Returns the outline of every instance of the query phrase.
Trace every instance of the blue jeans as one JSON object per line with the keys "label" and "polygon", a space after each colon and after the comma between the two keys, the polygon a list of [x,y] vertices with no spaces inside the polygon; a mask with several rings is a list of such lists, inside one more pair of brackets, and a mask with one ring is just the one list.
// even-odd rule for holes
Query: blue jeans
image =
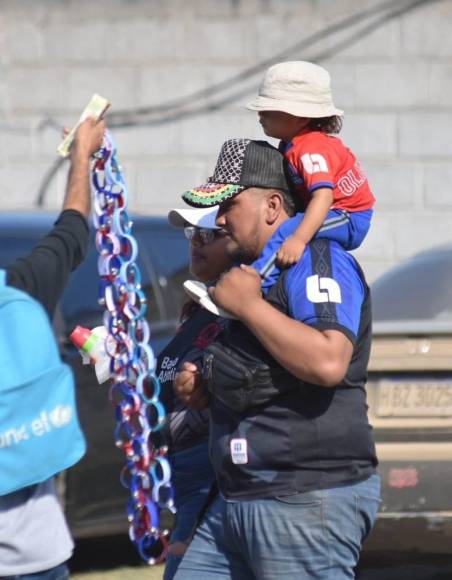
{"label": "blue jeans", "polygon": [[[177,511],[175,525],[172,532],[170,542],[172,543],[179,542],[188,543],[199,514],[204,505],[215,478],[209,459],[207,442],[172,454],[171,458],[172,478],[175,494],[175,503]],[[164,580],[172,580],[183,556],[176,556],[169,554],[167,558],[164,575]]]}
{"label": "blue jeans", "polygon": [[175,580],[210,580],[217,578],[232,580],[273,580],[277,579],[326,580],[354,579],[354,569],[358,562],[362,543],[371,530],[375,522],[380,499],[380,477],[372,474],[366,481],[342,487],[302,493],[284,497],[246,501],[227,501],[222,497],[217,498],[200,526],[179,567]]}
{"label": "blue jeans", "polygon": [[[314,237],[331,240],[340,243],[343,248],[349,251],[359,247],[368,232],[374,210],[369,210],[349,213],[342,210],[330,210],[323,224]],[[252,265],[263,276],[262,287],[264,294],[278,279],[281,271],[274,261],[282,243],[293,234],[300,224],[304,217],[304,213],[297,213],[295,216],[285,221],[276,231],[267,243],[262,254]]]}
{"label": "blue jeans", "polygon": [[69,580],[69,572],[66,564],[64,563],[50,569],[36,573],[19,575],[13,575],[9,576],[1,577],[0,576],[1,580]]}

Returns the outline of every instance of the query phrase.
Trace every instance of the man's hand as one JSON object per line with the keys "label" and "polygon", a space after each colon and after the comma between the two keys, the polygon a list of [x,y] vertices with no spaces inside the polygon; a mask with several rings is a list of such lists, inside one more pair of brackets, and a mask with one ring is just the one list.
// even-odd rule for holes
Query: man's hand
{"label": "man's hand", "polygon": [[174,390],[179,399],[186,405],[196,410],[202,410],[208,407],[209,399],[209,395],[203,387],[201,377],[197,367],[195,364],[188,362],[184,362],[179,373],[177,374],[173,384]]}
{"label": "man's hand", "polygon": [[106,126],[105,120],[101,119],[97,120],[91,117],[84,120],[77,129],[71,149],[71,158],[73,159],[77,156],[81,156],[89,159],[101,147]]}
{"label": "man's hand", "polygon": [[209,295],[216,304],[236,317],[240,319],[244,313],[248,311],[250,306],[255,303],[262,300],[261,289],[261,279],[258,273],[253,267],[242,264],[240,267],[233,268],[226,273],[222,275],[216,286],[209,288]]}

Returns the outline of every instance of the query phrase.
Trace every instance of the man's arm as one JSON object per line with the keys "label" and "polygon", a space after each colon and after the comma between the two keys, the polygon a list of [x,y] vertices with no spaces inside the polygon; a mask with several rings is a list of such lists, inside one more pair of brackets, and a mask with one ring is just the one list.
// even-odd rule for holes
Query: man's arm
{"label": "man's arm", "polygon": [[[234,268],[222,277],[215,287],[209,290],[212,297],[218,305],[232,313],[246,325],[271,355],[293,375],[304,381],[326,387],[334,387],[343,379],[349,366],[353,352],[353,344],[342,332],[335,330],[319,330],[287,316],[276,309],[261,297],[261,279],[254,269],[243,265],[239,268]],[[195,364],[185,362],[173,383],[175,391],[184,404],[196,409],[208,407],[209,395],[203,385],[202,378]]]}
{"label": "man's arm", "polygon": [[[346,374],[353,352],[353,343],[339,330],[319,330],[287,316],[262,299],[260,277],[253,268],[243,265],[239,268],[234,268],[222,277],[216,286],[209,291],[217,304],[233,314],[246,325],[271,355],[292,374],[301,380],[327,387],[337,385]],[[239,296],[240,300],[235,299]]]}
{"label": "man's arm", "polygon": [[68,178],[65,198],[63,204],[62,211],[69,210],[74,210],[79,212],[88,218],[91,208],[90,181],[90,159],[95,152],[100,148],[105,130],[105,121],[101,120],[97,121],[89,117],[78,127],[71,150],[70,160],[71,162]]}
{"label": "man's arm", "polygon": [[35,246],[29,256],[19,259],[7,268],[7,283],[28,293],[41,302],[51,317],[64,289],[70,272],[78,266],[85,256],[88,242],[88,225],[85,217],[89,216],[91,195],[90,188],[90,158],[101,146],[105,125],[103,121],[96,123],[91,119],[87,119],[78,129],[71,153],[71,162],[63,208],[53,230]]}

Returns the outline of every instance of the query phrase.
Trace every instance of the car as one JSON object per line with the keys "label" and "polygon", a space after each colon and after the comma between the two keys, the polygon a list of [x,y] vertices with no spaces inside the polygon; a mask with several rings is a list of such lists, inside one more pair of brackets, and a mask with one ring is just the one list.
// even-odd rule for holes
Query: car
{"label": "car", "polygon": [[[76,391],[80,422],[87,440],[87,452],[80,462],[58,476],[58,486],[70,527],[75,538],[101,536],[125,532],[128,528],[127,513],[128,492],[120,483],[120,472],[124,465],[123,452],[114,445],[115,411],[108,399],[108,384],[99,385],[91,365],[83,365],[81,356],[68,337],[77,325],[93,328],[102,324],[102,310],[97,301],[98,295],[97,251],[94,245],[94,235],[90,235],[91,241],[86,259],[72,274],[55,313],[54,328],[63,358],[73,368],[77,387]],[[164,217],[132,216],[132,232],[138,243],[139,253],[137,262],[142,276],[142,286],[148,302],[146,316],[151,328],[151,345],[156,355],[174,335],[185,296],[182,285],[189,276],[188,265],[188,244],[181,230],[171,227]],[[57,216],[46,212],[4,212],[0,213],[0,268],[8,265],[16,258],[26,255],[36,243],[50,230]]]}
{"label": "car", "polygon": [[367,386],[370,422],[373,426],[380,464],[379,469],[382,479],[382,502],[376,526],[366,545],[366,550],[420,551],[434,553],[450,553],[452,542],[452,243],[425,251],[395,266],[375,281],[371,286],[373,309],[373,337]]}

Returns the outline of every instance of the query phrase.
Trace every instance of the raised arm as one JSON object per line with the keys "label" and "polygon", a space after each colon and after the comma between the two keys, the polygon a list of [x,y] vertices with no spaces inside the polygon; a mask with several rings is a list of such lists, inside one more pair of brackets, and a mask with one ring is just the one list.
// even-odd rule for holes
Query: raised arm
{"label": "raised arm", "polygon": [[89,117],[79,126],[71,149],[70,162],[70,166],[65,197],[63,204],[62,211],[69,210],[76,210],[86,217],[88,217],[91,209],[90,181],[90,159],[95,152],[100,148],[105,130],[105,121],[101,120],[97,121]]}
{"label": "raised arm", "polygon": [[51,318],[64,289],[70,272],[78,266],[85,257],[88,243],[88,226],[86,218],[89,214],[91,204],[90,181],[90,158],[101,145],[105,126],[103,121],[97,123],[89,118],[78,129],[71,153],[69,175],[61,214],[58,218],[52,231],[40,241],[36,245],[28,256],[19,259],[6,268],[8,284],[29,293],[43,305]]}

